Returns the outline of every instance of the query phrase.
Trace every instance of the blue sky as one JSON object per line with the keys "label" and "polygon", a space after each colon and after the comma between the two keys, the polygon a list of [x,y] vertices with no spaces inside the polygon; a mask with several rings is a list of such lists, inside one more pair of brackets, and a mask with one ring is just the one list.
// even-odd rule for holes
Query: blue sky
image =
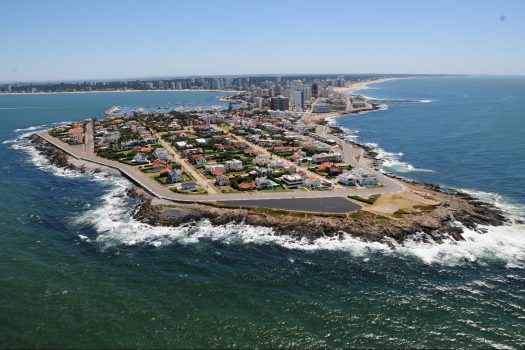
{"label": "blue sky", "polygon": [[451,73],[484,74],[525,74],[525,0],[474,1],[466,0],[413,1],[287,0],[244,1],[234,0],[165,0],[98,0],[80,1],[70,0],[1,0],[0,5],[0,81],[100,79],[203,74],[324,73]]}

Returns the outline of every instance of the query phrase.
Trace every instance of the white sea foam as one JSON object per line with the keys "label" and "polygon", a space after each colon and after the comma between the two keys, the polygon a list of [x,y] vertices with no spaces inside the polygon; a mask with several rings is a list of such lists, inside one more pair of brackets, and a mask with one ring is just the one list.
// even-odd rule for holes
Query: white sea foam
{"label": "white sea foam", "polygon": [[71,178],[78,177],[84,175],[80,172],[75,170],[62,168],[54,165],[49,161],[47,157],[40,153],[34,145],[28,142],[25,143],[19,142],[12,144],[11,148],[17,150],[22,150],[29,156],[27,160],[30,163],[42,170],[48,171],[52,173],[57,176]]}
{"label": "white sea foam", "polygon": [[377,153],[377,157],[382,163],[382,170],[389,172],[390,171],[399,173],[422,172],[434,172],[433,170],[429,169],[418,168],[411,164],[400,159],[405,155],[401,152],[395,153],[386,151],[380,147],[375,143],[365,143],[364,145],[371,148],[375,152]]}
{"label": "white sea foam", "polygon": [[157,247],[175,242],[183,244],[191,244],[196,243],[203,239],[219,240],[226,243],[242,243],[272,241],[279,237],[273,235],[273,229],[240,224],[231,224],[213,227],[208,221],[202,220],[195,224],[187,224],[175,227],[152,226],[136,220],[131,215],[132,200],[126,196],[126,190],[132,186],[129,182],[122,178],[98,176],[97,181],[111,182],[114,187],[101,198],[101,203],[94,208],[77,218],[77,223],[93,225],[97,233],[95,240],[105,246],[123,245],[149,244]]}
{"label": "white sea foam", "polygon": [[24,128],[18,128],[13,130],[13,132],[17,133],[22,132],[35,131],[47,128],[50,125],[44,124],[43,125],[33,126],[28,127]]}
{"label": "white sea foam", "polygon": [[473,230],[465,229],[463,235],[466,241],[460,241],[448,240],[441,244],[434,244],[409,242],[395,250],[400,253],[412,255],[417,257],[426,263],[441,263],[447,265],[455,265],[477,261],[482,262],[500,260],[505,262],[508,267],[518,267],[523,268],[525,263],[525,225],[518,224],[493,227],[495,226],[480,227],[487,230],[487,233],[481,234]]}
{"label": "white sea foam", "polygon": [[[359,256],[367,259],[372,252],[391,256],[408,257],[415,257],[425,264],[439,264],[451,266],[475,262],[482,264],[492,261],[503,261],[508,268],[525,268],[525,224],[516,224],[494,227],[480,227],[486,230],[484,234],[464,228],[464,241],[446,240],[443,244],[423,243],[417,235],[402,245],[388,239],[383,242],[366,242],[344,233],[337,237],[325,237],[312,240],[306,238],[298,239],[285,235],[276,235],[273,229],[242,224],[232,224],[213,226],[209,221],[204,220],[175,227],[154,226],[138,221],[132,217],[133,200],[127,197],[126,190],[132,186],[126,179],[96,174],[94,180],[112,184],[113,188],[100,199],[101,203],[94,205],[76,220],[78,224],[90,225],[95,229],[97,236],[92,239],[105,247],[124,245],[148,244],[157,247],[174,243],[185,244],[195,244],[204,240],[218,241],[228,244],[276,244],[288,249],[315,251],[344,251],[354,256]],[[514,213],[522,212],[523,208],[515,207],[498,198],[500,208],[512,209]],[[83,242],[90,242],[85,236],[79,237]]]}
{"label": "white sea foam", "polygon": [[57,176],[70,178],[82,176],[81,172],[75,170],[58,167],[52,164],[47,157],[39,152],[35,145],[30,142],[27,138],[36,133],[45,130],[51,126],[48,125],[42,125],[21,129],[17,129],[14,131],[19,133],[24,132],[14,139],[4,141],[3,144],[11,143],[11,149],[24,151],[28,156],[27,161],[38,168],[52,173]]}

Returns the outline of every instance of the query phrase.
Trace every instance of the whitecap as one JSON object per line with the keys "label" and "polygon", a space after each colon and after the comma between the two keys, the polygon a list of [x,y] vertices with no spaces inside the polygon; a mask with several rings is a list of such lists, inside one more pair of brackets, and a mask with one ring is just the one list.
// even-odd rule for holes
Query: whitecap
{"label": "whitecap", "polygon": [[272,228],[233,223],[215,226],[207,220],[187,223],[177,227],[153,226],[134,219],[132,215],[137,202],[126,195],[127,190],[133,185],[123,178],[95,174],[94,181],[101,181],[113,187],[99,199],[100,203],[92,205],[90,209],[76,219],[77,224],[92,226],[96,232],[96,237],[91,239],[105,247],[124,245],[131,246],[143,244],[160,247],[174,243],[183,244],[196,244],[204,240],[219,241],[226,244],[275,244],[288,249],[308,251],[343,251],[366,260],[372,254],[378,253],[391,256],[406,257],[414,257],[425,264],[437,264],[452,266],[468,263],[484,264],[495,261],[504,262],[508,268],[524,268],[525,254],[525,225],[517,224],[498,226],[479,226],[487,232],[483,234],[463,227],[465,241],[456,241],[448,238],[442,244],[422,242],[421,235],[414,235],[402,245],[391,239],[387,238],[380,242],[367,242],[346,233],[342,233],[336,237],[324,237],[313,239],[304,238],[299,239],[286,235],[277,235]]}
{"label": "whitecap", "polygon": [[365,143],[364,146],[368,147],[373,150],[377,154],[376,158],[381,161],[381,169],[385,172],[405,173],[416,172],[423,172],[432,173],[435,171],[430,169],[418,168],[411,164],[405,161],[400,160],[405,154],[402,152],[395,153],[386,151],[380,147],[375,143]]}
{"label": "whitecap", "polygon": [[51,163],[48,158],[39,151],[34,144],[32,144],[29,140],[23,139],[19,139],[11,145],[11,148],[15,150],[20,150],[26,153],[29,157],[27,160],[29,163],[44,171],[48,171],[57,176],[71,178],[82,176],[82,173],[76,170],[63,168],[57,166]]}

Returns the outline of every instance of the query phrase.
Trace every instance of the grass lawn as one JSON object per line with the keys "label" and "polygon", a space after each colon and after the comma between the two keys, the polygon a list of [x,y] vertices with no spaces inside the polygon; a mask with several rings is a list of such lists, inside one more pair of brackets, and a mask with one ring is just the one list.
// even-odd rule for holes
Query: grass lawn
{"label": "grass lawn", "polygon": [[158,182],[164,185],[168,184],[168,180],[167,177],[161,177],[158,175],[156,175],[151,178],[155,179]]}
{"label": "grass lawn", "polygon": [[365,198],[366,197],[356,196],[349,196],[351,199],[365,203],[372,205],[378,200],[381,195],[377,194],[375,195],[371,195]]}
{"label": "grass lawn", "polygon": [[189,190],[183,190],[176,187],[170,187],[169,189],[174,192],[182,194],[195,195],[202,195],[207,194],[207,191],[200,186],[198,184],[197,187],[195,189]]}
{"label": "grass lawn", "polygon": [[219,128],[228,133],[234,129],[234,126],[229,124],[222,124],[224,125],[220,125]]}
{"label": "grass lawn", "polygon": [[235,189],[228,185],[229,186],[218,186],[218,187],[222,193],[238,193],[239,191]]}
{"label": "grass lawn", "polygon": [[260,190],[262,192],[292,192],[292,190],[287,189],[282,186],[277,186],[272,189],[268,189]]}

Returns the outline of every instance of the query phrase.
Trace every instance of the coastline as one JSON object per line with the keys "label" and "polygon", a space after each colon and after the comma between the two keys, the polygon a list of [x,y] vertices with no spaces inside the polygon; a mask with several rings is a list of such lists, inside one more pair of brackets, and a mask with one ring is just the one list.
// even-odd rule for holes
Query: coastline
{"label": "coastline", "polygon": [[[464,240],[462,235],[465,227],[483,233],[484,229],[479,226],[500,226],[509,222],[500,209],[458,191],[444,190],[436,186],[399,178],[407,189],[400,194],[384,195],[374,204],[368,204],[357,197],[350,200],[361,207],[361,210],[344,214],[332,213],[319,213],[267,208],[256,208],[227,206],[214,201],[198,203],[184,203],[166,202],[153,196],[135,185],[126,195],[139,199],[140,203],[131,215],[141,222],[154,226],[177,226],[207,219],[213,225],[239,223],[272,228],[275,235],[286,235],[298,240],[312,241],[321,237],[329,237],[340,239],[347,235],[369,242],[389,243],[391,239],[400,244],[412,239],[428,242],[442,243],[451,239],[457,241]],[[39,152],[43,155],[55,166],[72,170],[95,173],[103,172],[115,176],[123,176],[118,172],[100,165],[72,158],[54,145],[35,135],[31,140]]]}
{"label": "coastline", "polygon": [[[377,110],[381,108],[374,105],[372,108],[358,109],[346,112],[340,112],[342,111],[324,113],[314,114],[310,113],[308,121],[315,123],[326,123],[330,119],[351,114],[356,114]],[[377,79],[371,79],[350,83],[343,87],[334,89],[335,92],[345,94],[354,94],[354,91],[359,90],[365,88],[368,84],[380,83],[391,80],[402,79],[405,78],[381,78]],[[370,99],[366,99],[367,101]]]}

